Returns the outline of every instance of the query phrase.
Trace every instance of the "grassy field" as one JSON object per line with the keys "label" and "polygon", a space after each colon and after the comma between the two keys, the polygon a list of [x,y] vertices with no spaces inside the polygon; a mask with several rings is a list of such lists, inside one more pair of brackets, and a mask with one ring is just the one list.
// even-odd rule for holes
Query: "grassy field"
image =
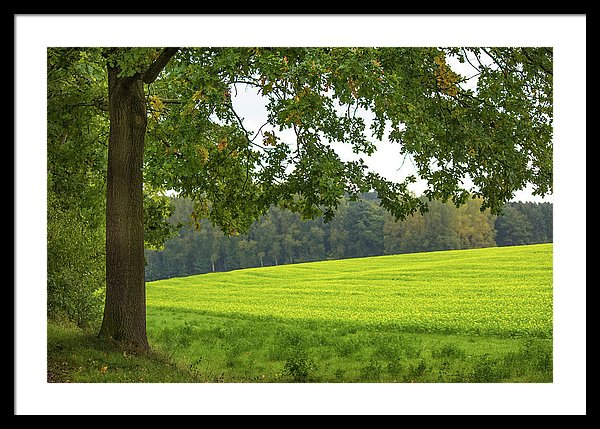
{"label": "grassy field", "polygon": [[[49,365],[58,365],[55,372],[63,381],[86,382],[467,382],[553,382],[552,315],[552,244],[523,246],[410,254],[280,266],[162,280],[147,284],[148,332],[153,354],[148,356],[131,356],[112,345],[99,345],[94,337],[49,324]],[[72,348],[79,344],[80,350],[74,353]]]}
{"label": "grassy field", "polygon": [[301,264],[209,274],[151,282],[147,286],[149,340],[153,346],[190,369],[197,376],[209,381],[244,382],[287,382],[291,381],[346,382],[552,382],[552,244],[410,254]]}

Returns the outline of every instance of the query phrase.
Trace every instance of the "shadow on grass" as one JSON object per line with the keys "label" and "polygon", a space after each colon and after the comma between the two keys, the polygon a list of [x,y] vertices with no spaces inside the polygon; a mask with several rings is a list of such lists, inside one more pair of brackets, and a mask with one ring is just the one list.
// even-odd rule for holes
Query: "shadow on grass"
{"label": "shadow on grass", "polygon": [[81,329],[73,326],[48,322],[47,359],[47,383],[107,383],[174,382],[197,382],[202,381],[193,373],[177,365],[161,354],[155,351],[143,352],[134,352],[124,348],[115,342],[97,337],[95,332]]}

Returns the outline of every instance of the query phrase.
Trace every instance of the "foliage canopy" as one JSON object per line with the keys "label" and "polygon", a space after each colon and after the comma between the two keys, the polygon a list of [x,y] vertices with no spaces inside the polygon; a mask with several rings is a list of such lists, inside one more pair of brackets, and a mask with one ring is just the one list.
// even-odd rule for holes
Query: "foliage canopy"
{"label": "foliage canopy", "polygon": [[[400,219],[427,206],[407,189],[415,176],[395,184],[368,170],[362,160],[344,163],[327,142],[342,142],[351,146],[355,154],[372,155],[376,140],[387,139],[415,161],[419,177],[429,182],[425,194],[433,199],[451,199],[458,204],[464,203],[470,194],[483,199],[483,206],[497,213],[515,192],[531,182],[537,195],[552,191],[552,49],[542,48],[259,48],[184,48],[177,51],[155,82],[146,86],[148,124],[143,176],[148,190],[159,191],[170,189],[196,201],[196,217],[208,217],[230,234],[245,230],[274,203],[311,218],[322,215],[329,221],[344,194],[355,196],[373,189],[378,192],[382,205]],[[48,50],[49,86],[49,103],[49,145],[61,141],[66,134],[87,152],[102,149],[102,133],[106,138],[106,64],[119,67],[121,77],[132,76],[148,68],[162,51],[156,48],[57,48]],[[268,123],[257,132],[250,131],[236,111],[231,98],[241,89],[254,91],[267,99]],[[450,58],[472,65],[473,76],[461,76],[449,67]],[[362,113],[369,111],[374,117],[368,131]],[[296,141],[284,141],[284,130],[293,130]],[[85,137],[72,134],[86,129]],[[463,185],[469,179],[473,186]]]}
{"label": "foliage canopy", "polygon": [[[169,188],[196,201],[198,217],[207,216],[227,232],[243,231],[272,204],[278,204],[311,219],[322,214],[329,221],[344,194],[354,196],[373,189],[378,192],[382,205],[400,219],[427,206],[407,189],[416,178],[411,176],[401,183],[393,183],[368,170],[362,160],[343,163],[327,142],[344,142],[357,154],[372,155],[376,138],[399,144],[399,151],[413,158],[420,177],[430,183],[425,195],[433,199],[451,199],[458,204],[464,203],[470,194],[483,199],[483,207],[498,213],[503,204],[528,183],[533,183],[535,192],[543,195],[552,189],[552,51],[547,49],[327,48],[222,48],[214,49],[182,49],[167,66],[164,77],[149,89],[153,118],[149,123],[146,177],[157,188]],[[231,96],[242,87],[252,88],[267,99],[268,127],[256,134],[248,130],[235,110]],[[478,78],[476,90],[464,85],[467,79],[452,71],[446,62],[450,56],[471,63]],[[374,114],[370,130],[366,130],[363,111]],[[283,141],[282,131],[294,130],[295,141]],[[464,179],[470,179],[474,186],[465,190]]]}

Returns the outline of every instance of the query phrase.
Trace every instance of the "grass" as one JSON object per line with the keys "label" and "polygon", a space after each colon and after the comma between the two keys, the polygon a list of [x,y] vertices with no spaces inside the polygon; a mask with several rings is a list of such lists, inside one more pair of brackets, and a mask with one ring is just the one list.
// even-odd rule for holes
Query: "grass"
{"label": "grass", "polygon": [[297,264],[177,278],[147,283],[148,309],[166,309],[245,318],[249,317],[285,321],[346,322],[378,326],[391,326],[404,331],[510,335],[552,338],[552,245],[526,246],[435,252]]}
{"label": "grass", "polygon": [[145,356],[126,356],[112,345],[101,344],[93,336],[49,326],[49,356],[61,357],[52,362],[68,367],[66,381],[105,382],[195,382],[552,382],[552,244],[439,252],[322,262],[243,270],[158,281],[147,284],[148,336],[154,352]]}
{"label": "grass", "polygon": [[151,313],[148,329],[151,342],[155,348],[177,362],[183,362],[197,377],[210,382],[487,382],[552,382],[552,340],[539,338],[523,338],[459,334],[403,332],[392,327],[383,328],[347,323],[300,321],[287,322],[248,318],[238,318],[168,310],[156,310]]}
{"label": "grass", "polygon": [[48,342],[47,381],[57,383],[108,383],[127,382],[144,383],[191,382],[202,381],[186,368],[182,367],[165,355],[155,351],[143,353],[136,353],[124,349],[118,344],[99,339],[94,331],[81,329],[73,325],[62,322],[49,322],[47,328]]}

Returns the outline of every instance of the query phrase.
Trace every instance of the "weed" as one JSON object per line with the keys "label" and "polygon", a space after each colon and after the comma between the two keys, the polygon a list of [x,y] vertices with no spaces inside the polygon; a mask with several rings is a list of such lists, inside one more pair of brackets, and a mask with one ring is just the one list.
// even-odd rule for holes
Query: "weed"
{"label": "weed", "polygon": [[334,375],[334,379],[335,377],[336,381],[345,381],[345,372],[343,369],[339,368],[335,371]]}
{"label": "weed", "polygon": [[304,336],[299,332],[295,330],[285,329],[279,329],[276,335],[277,341],[282,348],[297,348],[301,346],[305,341]]}
{"label": "weed", "polygon": [[382,359],[389,360],[393,359],[399,355],[399,351],[392,345],[391,345],[389,341],[385,341],[385,338],[381,338],[375,345],[376,349],[375,348],[374,356]]}
{"label": "weed", "polygon": [[411,381],[416,381],[414,380],[423,377],[428,368],[426,363],[424,359],[420,359],[419,363],[416,365],[410,365],[408,373],[409,378],[410,377]]}
{"label": "weed", "polygon": [[283,374],[289,376],[293,382],[307,382],[316,368],[316,364],[310,357],[305,349],[297,347],[292,349],[292,352],[285,362],[283,370]]}
{"label": "weed", "polygon": [[490,357],[490,355],[486,353],[476,359],[475,364],[469,374],[467,374],[467,380],[465,381],[476,383],[492,383],[501,381],[502,375],[501,366],[498,361]]}
{"label": "weed", "polygon": [[396,377],[400,375],[404,370],[404,366],[399,358],[398,359],[392,360],[387,364],[387,371],[392,377]]}
{"label": "weed", "polygon": [[379,382],[382,374],[382,368],[380,364],[374,359],[370,359],[368,363],[360,369],[360,373],[359,378],[361,381],[370,382]]}
{"label": "weed", "polygon": [[451,359],[463,359],[466,355],[465,351],[454,344],[450,343],[446,343],[439,349],[432,351],[432,357],[436,359],[450,358]]}
{"label": "weed", "polygon": [[334,347],[338,356],[343,357],[347,357],[353,354],[360,348],[360,344],[356,339],[350,338],[345,338],[341,337],[334,345]]}

